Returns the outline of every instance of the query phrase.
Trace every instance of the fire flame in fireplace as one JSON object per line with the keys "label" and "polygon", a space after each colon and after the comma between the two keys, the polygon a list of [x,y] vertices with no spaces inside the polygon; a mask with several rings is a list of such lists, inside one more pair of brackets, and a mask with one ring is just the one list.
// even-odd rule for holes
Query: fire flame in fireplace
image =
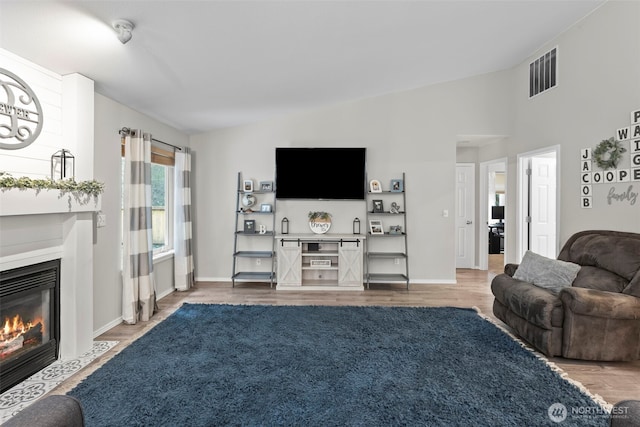
{"label": "fire flame in fireplace", "polygon": [[20,315],[16,315],[13,319],[5,318],[5,323],[1,333],[0,334],[0,339],[4,340],[9,339],[14,336],[25,332],[29,329],[33,327],[32,321],[25,324]]}
{"label": "fire flame in fireplace", "polygon": [[0,356],[4,356],[18,350],[27,345],[35,343],[42,338],[42,326],[43,320],[40,318],[34,319],[34,321],[24,321],[19,314],[11,318],[5,317],[4,325],[0,331]]}

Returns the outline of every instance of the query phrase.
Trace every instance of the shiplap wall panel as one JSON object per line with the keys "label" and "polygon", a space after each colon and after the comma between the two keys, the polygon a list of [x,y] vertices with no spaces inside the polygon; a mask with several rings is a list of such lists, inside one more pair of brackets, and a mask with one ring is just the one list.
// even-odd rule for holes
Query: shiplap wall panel
{"label": "shiplap wall panel", "polygon": [[54,73],[0,48],[0,68],[6,69],[19,77],[27,83],[35,93],[41,103],[43,118],[43,128],[37,140],[27,147],[15,150],[0,149],[0,171],[7,172],[14,176],[27,176],[33,178],[44,178],[50,176],[50,159],[53,153],[63,148],[67,148],[73,153],[76,149],[74,141],[65,141],[63,137],[62,76]]}

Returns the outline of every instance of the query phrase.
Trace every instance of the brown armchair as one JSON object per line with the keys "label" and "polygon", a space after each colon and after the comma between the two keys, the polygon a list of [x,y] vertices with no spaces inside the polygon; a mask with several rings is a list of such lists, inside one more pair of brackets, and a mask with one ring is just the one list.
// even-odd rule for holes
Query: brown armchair
{"label": "brown armchair", "polygon": [[559,290],[540,287],[512,277],[518,266],[512,263],[505,267],[505,273],[497,276],[493,279],[491,286],[495,298],[493,308],[494,314],[513,329],[522,338],[545,355],[587,360],[620,361],[640,359],[640,234],[610,231],[584,231],[575,234],[567,241],[557,259],[582,266],[572,284]]}

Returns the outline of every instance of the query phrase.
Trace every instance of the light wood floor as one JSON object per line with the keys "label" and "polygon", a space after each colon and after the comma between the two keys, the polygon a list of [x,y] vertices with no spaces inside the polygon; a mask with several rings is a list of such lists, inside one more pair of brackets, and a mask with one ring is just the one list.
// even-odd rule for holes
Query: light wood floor
{"label": "light wood floor", "polygon": [[[100,336],[97,340],[116,340],[121,341],[116,347],[64,383],[51,393],[64,394],[141,334],[165,318],[185,302],[239,304],[306,305],[364,305],[477,307],[487,316],[500,323],[492,314],[493,297],[490,291],[490,281],[502,268],[502,255],[491,255],[490,260],[490,271],[483,271],[462,269],[457,271],[457,285],[412,285],[408,292],[402,285],[371,285],[371,289],[364,292],[315,292],[277,291],[264,284],[237,284],[235,288],[225,282],[202,282],[187,292],[176,292],[158,301],[160,310],[150,322],[133,325],[120,325]],[[640,399],[640,362],[588,362],[554,358],[550,360],[566,372],[570,378],[579,382],[608,402],[613,403],[626,399]]]}

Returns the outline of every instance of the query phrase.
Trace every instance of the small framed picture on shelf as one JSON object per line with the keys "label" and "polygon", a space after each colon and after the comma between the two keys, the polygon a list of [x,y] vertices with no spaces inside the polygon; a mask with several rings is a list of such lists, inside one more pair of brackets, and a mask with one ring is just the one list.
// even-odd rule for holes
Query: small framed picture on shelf
{"label": "small framed picture on shelf", "polygon": [[382,192],[382,187],[379,180],[374,179],[370,181],[369,186],[369,191],[372,193],[377,193]]}
{"label": "small framed picture on shelf", "polygon": [[270,204],[261,204],[261,208],[260,211],[263,212],[272,212],[272,205]]}
{"label": "small framed picture on shelf", "polygon": [[381,220],[370,220],[369,223],[370,233],[373,235],[380,235],[384,234],[383,228]]}
{"label": "small framed picture on shelf", "polygon": [[399,179],[393,179],[392,181],[391,179],[391,184],[390,186],[391,192],[402,192],[404,191],[403,180]]}
{"label": "small framed picture on shelf", "polygon": [[260,191],[266,192],[270,192],[273,191],[273,182],[271,181],[261,181],[260,184]]}
{"label": "small framed picture on shelf", "polygon": [[383,208],[383,200],[382,200],[377,199],[372,201],[373,205],[372,210],[373,213],[381,213],[384,211]]}
{"label": "small framed picture on shelf", "polygon": [[256,225],[255,220],[244,220],[244,230],[243,230],[245,234],[254,234],[256,231]]}
{"label": "small framed picture on shelf", "polygon": [[402,226],[400,225],[392,225],[391,227],[390,225],[389,232],[391,234],[402,234]]}
{"label": "small framed picture on shelf", "polygon": [[253,192],[253,180],[244,180],[243,183],[243,191],[246,192]]}

